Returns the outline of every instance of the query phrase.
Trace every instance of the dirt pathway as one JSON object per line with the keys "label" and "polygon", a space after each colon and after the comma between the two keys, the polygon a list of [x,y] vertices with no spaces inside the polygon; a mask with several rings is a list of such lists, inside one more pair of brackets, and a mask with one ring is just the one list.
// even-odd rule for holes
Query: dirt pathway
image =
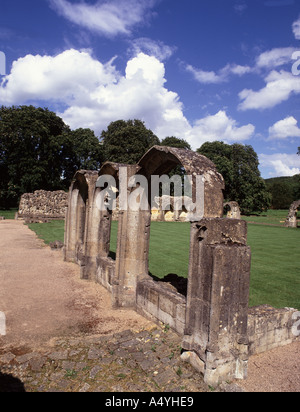
{"label": "dirt pathway", "polygon": [[132,328],[140,329],[150,323],[133,311],[121,310],[112,310],[109,295],[101,286],[80,279],[78,266],[74,264],[63,262],[62,251],[53,251],[44,245],[29,228],[19,221],[6,220],[0,222],[0,312],[4,312],[6,317],[7,335],[1,339],[2,347],[15,344],[29,346],[38,345],[56,336],[70,335],[82,332],[107,334]]}

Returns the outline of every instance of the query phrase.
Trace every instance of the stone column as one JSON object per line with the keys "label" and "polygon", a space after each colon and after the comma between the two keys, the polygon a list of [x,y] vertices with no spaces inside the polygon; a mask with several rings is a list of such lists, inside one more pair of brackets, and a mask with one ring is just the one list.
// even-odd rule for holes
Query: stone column
{"label": "stone column", "polygon": [[[150,205],[148,210],[133,210],[128,207],[127,211],[120,208],[119,215],[118,236],[116,258],[116,271],[114,279],[114,283],[112,289],[112,299],[114,307],[127,307],[136,308],[136,292],[138,280],[148,275],[149,246],[151,217]],[[127,177],[128,181],[136,172],[136,166],[127,166]],[[129,196],[131,191],[127,186],[128,192]]]}
{"label": "stone column", "polygon": [[80,260],[81,269],[80,272],[82,279],[96,280],[96,260],[98,248],[99,215],[96,205],[95,199],[96,191],[96,184],[98,177],[98,172],[89,171],[85,173],[85,177],[88,189],[88,193],[86,205],[85,218],[85,225],[83,246],[82,255],[83,255]]}
{"label": "stone column", "polygon": [[188,360],[204,375],[205,382],[213,386],[224,380],[236,378],[243,379],[247,374],[248,352],[248,343],[247,328],[251,253],[250,248],[246,246],[247,236],[247,226],[245,221],[230,219],[211,218],[192,223],[191,234],[191,244],[188,289],[185,333],[182,346],[187,352],[183,354],[183,359]]}
{"label": "stone column", "polygon": [[68,208],[66,216],[65,225],[65,231],[64,260],[68,262],[75,262],[76,237],[76,229],[77,225],[76,221],[77,215],[77,205],[79,193],[79,190],[74,188],[74,184],[72,183],[69,193]]}

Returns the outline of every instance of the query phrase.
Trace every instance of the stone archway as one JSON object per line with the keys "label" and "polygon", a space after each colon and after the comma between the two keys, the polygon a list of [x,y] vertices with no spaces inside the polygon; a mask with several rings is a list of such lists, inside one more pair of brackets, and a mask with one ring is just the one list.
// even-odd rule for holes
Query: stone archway
{"label": "stone archway", "polygon": [[196,176],[201,176],[205,179],[204,188],[204,216],[209,218],[213,217],[217,217],[221,218],[223,214],[223,197],[224,181],[221,175],[217,172],[216,168],[212,162],[204,156],[188,150],[158,146],[154,146],[145,154],[138,164],[138,175],[144,177],[148,182],[148,210],[132,210],[120,211],[117,257],[116,272],[116,282],[119,284],[115,291],[115,297],[114,301],[116,306],[125,306],[134,307],[136,303],[136,291],[138,280],[149,277],[149,248],[151,217],[151,205],[155,197],[151,192],[151,177],[155,175],[160,176],[166,174],[172,170],[178,165],[182,166],[186,171],[187,175],[192,176],[193,184],[192,198],[196,203]]}
{"label": "stone archway", "polygon": [[297,222],[297,216],[298,210],[300,207],[300,200],[293,202],[290,207],[288,216],[286,220],[285,225],[287,227],[297,228],[298,223]]}
{"label": "stone archway", "polygon": [[80,171],[76,172],[69,191],[69,204],[66,216],[65,229],[65,236],[64,259],[67,261],[73,261],[84,267],[85,265],[85,255],[87,240],[89,225],[88,221],[89,215],[89,199],[93,193],[96,180],[98,174],[97,172],[80,170]]}

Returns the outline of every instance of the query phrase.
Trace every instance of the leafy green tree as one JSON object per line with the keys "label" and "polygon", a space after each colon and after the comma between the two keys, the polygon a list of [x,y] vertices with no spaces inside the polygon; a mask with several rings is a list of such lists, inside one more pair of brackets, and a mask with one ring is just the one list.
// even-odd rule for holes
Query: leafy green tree
{"label": "leafy green tree", "polygon": [[30,192],[40,189],[49,190],[68,189],[74,172],[82,167],[92,167],[99,168],[101,157],[98,151],[101,147],[99,141],[91,131],[81,130],[72,132],[62,119],[48,109],[36,108],[32,106],[9,107],[0,107],[0,206],[5,208],[16,206],[20,197],[23,193]]}
{"label": "leafy green tree", "polygon": [[101,136],[103,143],[105,158],[108,161],[127,164],[136,164],[141,158],[152,146],[161,144],[158,138],[151,130],[146,128],[144,122],[137,120],[127,120],[129,121],[120,120],[110,123],[107,130],[102,132]]}
{"label": "leafy green tree", "polygon": [[252,146],[237,144],[229,145],[222,142],[207,142],[197,152],[207,157],[214,162],[218,170],[224,177],[226,187],[224,195],[226,201],[238,201],[243,214],[249,214],[255,212],[260,212],[270,207],[271,197],[261,176],[258,168],[259,164],[258,157]]}
{"label": "leafy green tree", "polygon": [[99,170],[104,159],[104,151],[103,146],[92,130],[79,128],[73,131],[69,131],[64,137],[63,155],[63,180],[68,187],[76,171],[81,170]]}
{"label": "leafy green tree", "polygon": [[299,200],[300,198],[300,174],[293,176],[294,185],[293,188],[293,200]]}
{"label": "leafy green tree", "polygon": [[172,137],[167,137],[161,141],[161,146],[165,146],[177,148],[181,148],[189,150],[193,150],[192,149],[190,145],[186,140],[171,136]]}
{"label": "leafy green tree", "polygon": [[278,181],[278,182],[273,183],[269,190],[272,196],[272,208],[275,209],[289,209],[290,206],[294,199],[293,198],[292,188],[291,185],[287,184],[286,182],[282,182]]}
{"label": "leafy green tree", "polygon": [[[193,150],[192,149],[190,145],[186,140],[171,136],[172,137],[167,137],[160,142],[161,146],[165,146],[169,147],[178,148],[189,150]],[[175,175],[180,176],[181,176],[182,182],[182,187],[184,187],[184,180],[185,170],[182,166],[178,165],[172,170],[167,174],[170,178]],[[174,196],[174,186],[175,185],[171,184],[170,191],[170,196]],[[162,185],[160,189],[160,196],[162,195],[163,185]]]}
{"label": "leafy green tree", "polygon": [[212,143],[211,142],[207,142],[202,145],[200,149],[197,150],[197,152],[207,157],[214,162],[218,170],[222,175],[225,181],[226,185],[224,195],[226,201],[235,200],[231,199],[233,188],[234,174],[233,170],[232,153],[232,147],[222,142],[217,141]]}

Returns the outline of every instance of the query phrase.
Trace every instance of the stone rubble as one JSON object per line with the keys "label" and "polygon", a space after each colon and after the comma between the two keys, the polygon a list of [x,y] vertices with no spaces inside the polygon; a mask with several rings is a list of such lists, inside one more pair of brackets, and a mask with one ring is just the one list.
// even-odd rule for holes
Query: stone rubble
{"label": "stone rubble", "polygon": [[6,353],[0,352],[0,392],[137,392],[207,392],[215,390],[204,383],[202,375],[196,373],[190,365],[182,362],[180,358],[181,348],[181,338],[169,328],[158,326],[154,329],[135,332],[130,330],[112,335],[96,336],[65,337],[56,339],[54,345],[37,351],[29,348],[10,348]]}

